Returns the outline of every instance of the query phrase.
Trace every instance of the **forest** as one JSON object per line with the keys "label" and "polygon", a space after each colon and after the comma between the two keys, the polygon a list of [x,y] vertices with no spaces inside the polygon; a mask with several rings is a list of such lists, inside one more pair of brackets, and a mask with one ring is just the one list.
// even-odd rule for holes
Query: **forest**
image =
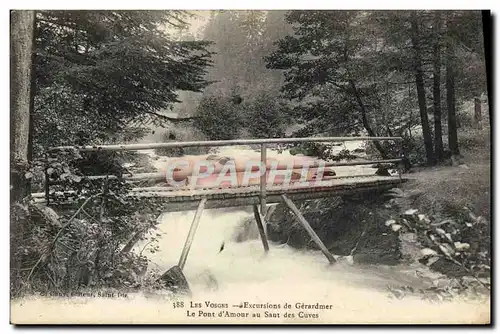
{"label": "forest", "polygon": [[[121,176],[138,170],[148,172],[152,168],[142,155],[133,153],[81,155],[69,150],[62,161],[51,157],[48,147],[124,143],[230,139],[335,136],[403,137],[402,148],[380,141],[366,148],[367,154],[385,159],[404,156],[406,174],[420,176],[387,199],[362,207],[350,202],[335,212],[360,221],[378,211],[376,230],[408,230],[418,235],[425,262],[448,275],[462,279],[457,287],[438,290],[445,296],[489,287],[490,256],[490,111],[488,95],[484,24],[481,11],[337,11],[333,10],[247,11],[222,10],[206,12],[170,11],[39,11],[11,11],[11,235],[11,296],[44,291],[70,291],[83,288],[143,288],[158,285],[156,273],[145,275],[149,260],[145,254],[131,251],[140,240],[148,240],[148,252],[158,252],[157,216],[162,213],[155,203],[146,207],[130,205],[124,194],[128,188]],[[43,192],[43,177],[78,188],[77,206],[60,212],[38,205],[30,193]],[[86,174],[110,174],[118,176],[104,195],[97,184],[82,177]],[[322,144],[293,146],[294,152],[333,159]],[[277,240],[291,240],[297,248],[310,246],[293,228],[273,237]],[[336,240],[363,232],[363,226],[342,235],[338,230],[324,231],[326,239]],[[182,153],[158,149],[157,155],[199,154],[208,152],[190,147]],[[304,205],[304,211],[319,229],[328,215],[317,216]],[[338,246],[338,253],[352,254],[360,242]],[[340,205],[328,200],[316,203],[327,213]],[[279,208],[273,222],[289,219]],[[134,161],[134,167],[123,166],[126,159]],[[384,221],[393,216],[397,218],[384,227]],[[191,23],[204,21],[196,31]],[[419,214],[408,213],[408,209],[419,209]]]}

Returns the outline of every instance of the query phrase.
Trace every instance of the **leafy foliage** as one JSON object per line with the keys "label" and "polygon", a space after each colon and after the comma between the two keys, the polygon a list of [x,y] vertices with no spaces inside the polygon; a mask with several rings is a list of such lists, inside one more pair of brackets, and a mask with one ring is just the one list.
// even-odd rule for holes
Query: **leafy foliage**
{"label": "leafy foliage", "polygon": [[[295,35],[286,37],[278,42],[279,49],[268,57],[269,67],[285,70],[285,84],[282,89],[285,96],[299,102],[296,115],[301,120],[305,121],[306,125],[304,129],[308,134],[312,132],[330,134],[357,134],[364,130],[371,136],[387,134],[387,124],[383,122],[378,126],[380,115],[384,115],[384,100],[388,97],[385,78],[381,73],[384,63],[378,61],[381,53],[380,40],[371,30],[374,26],[369,23],[369,14],[357,11],[292,11],[287,16],[287,21],[294,25]],[[384,148],[376,144],[382,155],[386,155]],[[393,129],[395,135],[402,131]]]}
{"label": "leafy foliage", "polygon": [[225,96],[218,94],[208,96],[204,96],[200,103],[196,113],[195,126],[201,130],[210,140],[224,140],[233,139],[237,137],[240,131],[241,121],[241,115],[238,111],[239,106],[234,104],[231,97]]}
{"label": "leafy foliage", "polygon": [[[305,125],[297,133],[301,135],[324,134],[356,135],[363,132],[371,136],[404,136],[412,139],[412,132],[422,132],[428,143],[432,139],[426,124],[427,114],[422,112],[418,120],[418,107],[426,107],[425,96],[432,96],[428,73],[431,72],[431,54],[438,36],[434,27],[434,11],[290,11],[285,19],[294,26],[294,34],[278,40],[278,49],[267,58],[269,68],[285,70],[285,83],[282,88],[283,95],[295,102],[294,117]],[[478,12],[458,12],[445,12],[448,22],[444,44],[453,46],[446,49],[447,54],[452,54],[453,68],[458,67],[457,76],[461,78],[457,91],[465,87],[466,80],[476,81],[473,96],[485,91],[485,86],[479,82],[485,79],[484,71],[477,61],[481,55],[480,21]],[[420,94],[420,105],[417,104],[417,91],[422,91],[415,81],[417,71],[422,80],[424,95]],[[378,144],[376,148],[384,157],[390,148]],[[471,98],[460,94],[460,99]],[[466,57],[464,49],[470,50]],[[468,75],[474,70],[476,75]],[[460,34],[464,40],[457,39]],[[475,65],[469,67],[465,62]]]}
{"label": "leafy foliage", "polygon": [[248,101],[243,105],[244,111],[244,126],[253,138],[280,138],[285,136],[286,127],[290,122],[287,109],[288,107],[284,101],[278,99],[271,94],[270,93],[262,92],[253,99]]}
{"label": "leafy foliage", "polygon": [[[138,241],[148,239],[148,251],[153,252],[158,250],[156,242],[159,235],[155,230],[161,210],[157,203],[135,203],[135,199],[128,196],[130,185],[120,177],[95,180],[82,175],[74,161],[83,159],[76,151],[67,151],[61,159],[50,158],[46,171],[52,184],[49,196],[49,207],[40,206],[35,199],[28,200],[23,207],[24,214],[29,220],[29,225],[22,239],[16,246],[16,251],[19,255],[23,270],[20,281],[24,284],[15,288],[14,294],[30,291],[56,291],[65,292],[94,287],[133,288],[140,286],[148,265],[148,260],[145,254],[131,251]],[[62,215],[57,215],[50,207],[65,208]],[[41,173],[41,168],[35,168],[31,173],[31,177]]]}
{"label": "leafy foliage", "polygon": [[[176,41],[164,31],[167,26],[185,26],[183,12],[153,11],[40,11],[37,16],[36,87],[34,123],[34,135],[38,148],[70,142],[82,145],[90,142],[109,141],[127,127],[165,120],[159,112],[171,107],[177,101],[177,90],[199,91],[208,84],[203,77],[211,55],[206,49],[210,42]],[[76,133],[82,131],[86,132],[84,138]]]}

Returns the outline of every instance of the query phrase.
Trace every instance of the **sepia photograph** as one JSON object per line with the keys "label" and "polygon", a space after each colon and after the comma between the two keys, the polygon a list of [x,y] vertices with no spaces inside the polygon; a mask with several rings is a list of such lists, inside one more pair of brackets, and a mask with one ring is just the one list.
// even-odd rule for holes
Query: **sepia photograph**
{"label": "sepia photograph", "polygon": [[10,324],[15,325],[89,324],[326,325],[438,325],[491,325],[492,194],[491,125],[492,22],[490,10],[124,10],[11,10],[10,15]]}

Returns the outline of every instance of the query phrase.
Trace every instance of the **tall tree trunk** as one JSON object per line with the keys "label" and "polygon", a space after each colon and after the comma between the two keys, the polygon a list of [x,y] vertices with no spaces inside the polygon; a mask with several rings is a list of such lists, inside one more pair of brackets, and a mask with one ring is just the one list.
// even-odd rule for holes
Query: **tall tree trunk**
{"label": "tall tree trunk", "polygon": [[[377,137],[377,135],[370,125],[368,119],[367,115],[367,111],[360,94],[353,80],[349,80],[350,88],[352,89],[361,112],[362,123],[367,132],[370,137]],[[382,159],[388,159],[388,155],[387,152],[379,141],[373,141],[374,145],[381,155]]]}
{"label": "tall tree trunk", "polygon": [[34,26],[33,41],[32,48],[33,46],[31,64],[32,64],[31,73],[30,101],[30,126],[28,142],[28,162],[31,162],[33,159],[33,153],[34,119],[34,113],[35,111],[34,107],[34,103],[36,92],[36,74],[35,76],[36,68],[36,50],[35,52],[37,34],[36,23],[36,10],[34,13],[34,20],[33,24]]}
{"label": "tall tree trunk", "polygon": [[422,59],[419,39],[420,35],[416,13],[412,13],[411,25],[412,31],[412,44],[414,51],[414,68],[416,83],[418,101],[423,135],[427,161],[429,165],[435,165],[435,157],[433,149],[433,142],[428,119],[426,102],[424,76],[422,68]]}
{"label": "tall tree trunk", "polygon": [[11,75],[10,82],[11,98],[10,96],[11,137],[10,152],[11,168],[11,201],[15,202],[23,198],[26,194],[26,188],[25,173],[28,162],[28,150],[30,123],[30,112],[32,56],[34,27],[34,11],[29,11],[20,10],[18,11],[11,11],[11,25],[10,34],[11,38],[10,49],[10,69]]}
{"label": "tall tree trunk", "polygon": [[[455,92],[455,86],[454,57],[454,51],[452,43],[448,42],[446,48],[446,96],[447,108],[448,130],[448,138],[449,148],[452,156],[457,156],[460,154],[459,152],[457,130],[456,103]],[[450,19],[448,16],[447,25],[447,29],[450,29]]]}
{"label": "tall tree trunk", "polygon": [[[30,97],[30,114],[29,125],[28,148],[28,165],[33,161],[33,157],[34,133],[35,133],[34,129],[35,125],[34,120],[35,106],[34,106],[36,91],[36,40],[37,36],[36,19],[36,11],[34,11],[34,20],[33,24],[34,26],[33,31],[34,31],[33,35],[32,54],[31,76]],[[28,179],[27,184],[26,191],[31,194],[31,183],[32,179]]]}
{"label": "tall tree trunk", "polygon": [[435,137],[434,139],[436,160],[439,162],[443,160],[443,151],[442,128],[442,124],[441,120],[442,116],[441,107],[441,37],[440,39],[441,31],[441,12],[436,11],[435,23],[434,26],[434,34],[436,39],[433,51],[433,95],[434,117],[434,133]]}
{"label": "tall tree trunk", "polygon": [[493,103],[493,97],[491,93],[492,80],[491,71],[492,73],[491,58],[492,53],[491,48],[491,41],[493,34],[491,33],[492,29],[492,19],[491,10],[482,10],[482,21],[483,37],[483,41],[485,60],[487,83],[488,108],[489,118],[490,124],[492,115],[491,106]]}
{"label": "tall tree trunk", "polygon": [[[453,69],[452,58],[449,54],[448,59],[446,67],[446,86],[447,106],[448,118],[448,136],[449,148],[452,155],[459,155],[458,139],[457,132],[457,123],[455,101],[455,74]],[[452,50],[448,50],[449,52]]]}
{"label": "tall tree trunk", "polygon": [[33,38],[34,18],[34,12],[20,10],[10,12],[10,116],[11,122],[10,137],[10,193],[11,205],[10,228],[10,271],[11,293],[16,294],[21,288],[21,266],[19,250],[19,243],[24,237],[24,230],[29,211],[18,203],[27,193],[27,184],[25,176],[28,163],[28,146],[30,111],[30,98]]}

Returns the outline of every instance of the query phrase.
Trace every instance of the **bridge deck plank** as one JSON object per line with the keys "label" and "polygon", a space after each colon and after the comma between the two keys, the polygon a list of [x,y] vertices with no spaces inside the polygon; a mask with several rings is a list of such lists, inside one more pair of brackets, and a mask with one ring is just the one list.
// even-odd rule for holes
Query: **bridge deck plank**
{"label": "bridge deck plank", "polygon": [[[203,198],[207,197],[206,209],[255,205],[260,203],[260,186],[254,186],[216,189],[193,189],[166,187],[135,188],[129,193],[130,197],[138,201],[156,200],[168,211],[182,211],[195,209],[198,202]],[[336,179],[325,181],[320,185],[303,187],[297,184],[292,184],[287,188],[277,185],[267,187],[266,202],[270,204],[282,202],[281,194],[286,194],[291,200],[305,200],[336,196],[351,195],[366,192],[382,191],[394,187],[408,180],[404,178],[401,180],[397,177],[375,176],[365,176],[342,179]],[[44,202],[43,193],[31,194],[39,202]]]}

